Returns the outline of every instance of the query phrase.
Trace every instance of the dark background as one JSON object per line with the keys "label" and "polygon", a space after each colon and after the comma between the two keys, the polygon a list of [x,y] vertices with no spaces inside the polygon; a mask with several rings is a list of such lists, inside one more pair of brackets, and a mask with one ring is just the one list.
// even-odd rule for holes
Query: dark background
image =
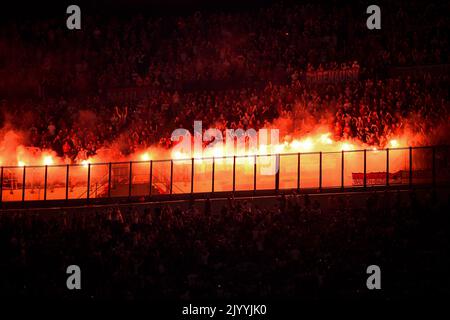
{"label": "dark background", "polygon": [[[65,13],[66,8],[70,5],[75,4],[80,6],[82,10],[94,11],[99,14],[113,14],[124,15],[139,12],[150,15],[157,14],[162,14],[177,15],[192,12],[198,10],[231,9],[229,10],[244,9],[249,9],[264,6],[278,1],[270,0],[247,0],[243,1],[235,0],[167,0],[115,0],[111,1],[105,0],[96,0],[92,1],[82,0],[73,0],[53,1],[49,0],[33,1],[25,1],[10,1],[2,4],[3,8],[1,11],[2,20],[10,18],[19,19],[22,17],[26,18],[37,17],[53,17]],[[283,1],[286,3],[295,1]]]}

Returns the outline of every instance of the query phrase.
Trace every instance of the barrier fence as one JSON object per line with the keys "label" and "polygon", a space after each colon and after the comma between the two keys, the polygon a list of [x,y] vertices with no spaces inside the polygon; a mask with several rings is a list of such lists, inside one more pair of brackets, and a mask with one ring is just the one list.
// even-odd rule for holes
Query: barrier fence
{"label": "barrier fence", "polygon": [[142,161],[40,166],[2,166],[0,174],[0,202],[15,202],[61,200],[109,198],[183,194],[270,190],[314,189],[321,190],[334,188],[365,188],[371,186],[404,186],[448,184],[450,180],[449,159],[449,146],[430,146],[374,150],[370,149],[332,152],[318,152],[236,156]]}

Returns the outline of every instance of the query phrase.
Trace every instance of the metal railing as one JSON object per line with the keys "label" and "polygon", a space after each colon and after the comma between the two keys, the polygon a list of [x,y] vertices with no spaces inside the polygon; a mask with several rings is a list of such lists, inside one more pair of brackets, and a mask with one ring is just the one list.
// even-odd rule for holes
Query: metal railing
{"label": "metal railing", "polygon": [[[314,152],[232,156],[122,162],[96,163],[85,165],[15,166],[2,166],[0,174],[0,202],[15,202],[82,199],[124,197],[204,193],[269,190],[277,191],[287,189],[316,189],[320,191],[331,188],[366,188],[370,186],[386,186],[405,185],[411,187],[418,184],[427,184],[435,186],[442,182],[449,183],[449,146],[429,146],[374,150],[370,149],[329,152]],[[261,174],[262,162],[264,158],[274,162],[276,170],[271,174]]]}

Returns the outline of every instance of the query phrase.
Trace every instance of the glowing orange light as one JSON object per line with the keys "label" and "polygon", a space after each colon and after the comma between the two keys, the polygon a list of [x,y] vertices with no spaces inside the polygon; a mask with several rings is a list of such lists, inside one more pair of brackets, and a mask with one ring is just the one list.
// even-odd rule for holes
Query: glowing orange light
{"label": "glowing orange light", "polygon": [[275,146],[275,152],[278,153],[282,153],[285,147],[284,144],[279,144]]}
{"label": "glowing orange light", "polygon": [[248,165],[252,165],[254,164],[254,160],[255,160],[254,156],[249,155],[249,156],[246,157],[246,161]]}
{"label": "glowing orange light", "polygon": [[213,152],[213,156],[216,157],[223,157],[223,148],[214,148]]}
{"label": "glowing orange light", "polygon": [[351,144],[347,143],[343,143],[341,147],[341,150],[344,151],[349,151],[353,149],[353,146]]}
{"label": "glowing orange light", "polygon": [[84,166],[82,167],[89,167],[87,166],[91,163],[89,159],[88,160],[84,160],[80,163]]}
{"label": "glowing orange light", "polygon": [[54,164],[54,160],[53,160],[52,156],[48,155],[46,156],[44,156],[43,160],[43,164],[46,165],[50,165]]}
{"label": "glowing orange light", "polygon": [[300,150],[303,151],[311,151],[313,148],[314,144],[311,138],[308,138],[300,142]]}
{"label": "glowing orange light", "polygon": [[399,144],[397,140],[396,139],[392,139],[391,141],[390,139],[390,145],[392,148],[396,148],[399,147]]}
{"label": "glowing orange light", "polygon": [[26,165],[25,162],[21,161],[18,161],[18,166],[20,167],[24,167]]}
{"label": "glowing orange light", "polygon": [[150,161],[151,159],[151,157],[149,153],[147,152],[143,153],[140,157],[140,159],[143,161]]}
{"label": "glowing orange light", "polygon": [[259,147],[259,154],[267,154],[268,152],[268,146],[264,144],[260,144]]}
{"label": "glowing orange light", "polygon": [[320,142],[324,144],[332,144],[333,141],[329,138],[330,134],[331,133],[325,133],[327,134],[322,134],[320,137]]}
{"label": "glowing orange light", "polygon": [[300,141],[297,140],[293,140],[291,144],[291,147],[294,149],[300,149],[301,145]]}
{"label": "glowing orange light", "polygon": [[[194,153],[194,156],[193,156],[196,160],[194,161],[198,164],[202,164],[203,162],[203,157],[201,153]],[[191,157],[187,154],[182,154],[181,160],[182,159],[188,159]]]}
{"label": "glowing orange light", "polygon": [[184,157],[182,153],[178,151],[174,151],[173,153],[172,151],[172,158],[175,159],[183,159]]}

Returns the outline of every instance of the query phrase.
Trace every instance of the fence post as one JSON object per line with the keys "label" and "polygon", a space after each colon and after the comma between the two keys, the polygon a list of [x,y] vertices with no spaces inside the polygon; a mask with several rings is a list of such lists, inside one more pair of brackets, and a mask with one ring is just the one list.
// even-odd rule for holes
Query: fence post
{"label": "fence post", "polygon": [[110,161],[108,168],[108,198],[112,197],[111,196],[111,187],[112,171],[112,164]]}
{"label": "fence post", "polygon": [[173,188],[173,160],[169,160],[171,161],[170,174],[170,193],[172,196]]}
{"label": "fence post", "polygon": [[412,181],[413,176],[412,178],[413,173],[412,162],[413,164],[412,159],[412,148],[410,145],[409,150],[409,186],[411,189],[412,185],[412,184],[413,179]]}
{"label": "fence post", "polygon": [[319,190],[322,191],[322,150],[319,154]]}
{"label": "fence post", "polygon": [[342,150],[341,153],[341,189],[344,189],[344,152],[346,151]]}
{"label": "fence post", "polygon": [[298,159],[297,157],[297,189],[299,192],[300,188],[300,173],[301,161],[300,157],[301,159],[301,155],[299,152],[297,155]]}
{"label": "fence post", "polygon": [[192,156],[191,162],[192,160],[191,165],[191,194],[193,194],[194,186],[194,159]]}
{"label": "fence post", "polygon": [[214,193],[215,181],[215,157],[213,157],[212,168],[212,193]]}
{"label": "fence post", "polygon": [[363,185],[365,189],[367,186],[367,166],[366,157],[367,159],[366,155],[367,151],[365,148],[363,153],[364,155],[364,168]]}
{"label": "fence post", "polygon": [[389,186],[389,148],[387,148],[386,151],[386,186]]}
{"label": "fence post", "polygon": [[253,180],[254,188],[254,195],[256,192],[256,183],[257,167],[257,155],[255,155],[254,158],[254,182]]}
{"label": "fence post", "polygon": [[149,196],[153,195],[152,194],[152,186],[153,170],[153,160],[150,160],[150,164],[149,181]]}
{"label": "fence post", "polygon": [[233,188],[232,192],[233,190],[233,196],[235,192],[235,171],[236,161],[236,157],[234,154],[233,159]]}
{"label": "fence post", "polygon": [[48,200],[47,199],[47,183],[48,171],[48,167],[49,166],[45,165],[44,182],[44,201]]}
{"label": "fence post", "polygon": [[129,166],[129,188],[128,197],[131,197],[132,189],[132,163],[133,165],[132,161],[130,161]]}
{"label": "fence post", "polygon": [[275,183],[275,188],[278,193],[279,190],[279,180],[280,176],[279,171],[280,173],[280,154],[276,154],[276,166]]}
{"label": "fence post", "polygon": [[92,164],[88,163],[88,170],[87,185],[87,201],[89,201],[90,195],[90,177],[91,165]]}
{"label": "fence post", "polygon": [[24,164],[23,169],[23,173],[22,190],[22,202],[26,201],[25,200],[25,190],[26,174],[26,167]]}
{"label": "fence post", "polygon": [[2,165],[1,169],[0,178],[0,203],[2,203],[3,187],[3,181],[4,169]]}
{"label": "fence post", "polygon": [[66,167],[66,200],[68,200],[69,183],[69,164],[67,164]]}

